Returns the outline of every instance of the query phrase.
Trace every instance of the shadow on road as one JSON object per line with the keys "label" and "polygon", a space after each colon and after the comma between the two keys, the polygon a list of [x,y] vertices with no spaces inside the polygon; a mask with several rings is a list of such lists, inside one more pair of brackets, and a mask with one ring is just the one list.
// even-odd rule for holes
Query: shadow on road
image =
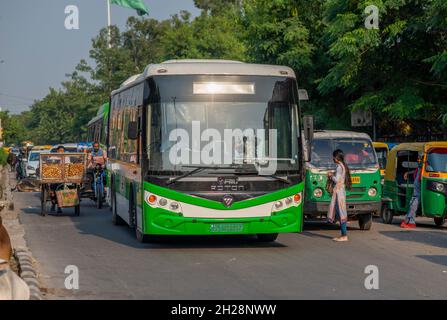
{"label": "shadow on road", "polygon": [[399,231],[380,231],[379,233],[387,237],[392,238],[396,240],[402,241],[413,242],[424,244],[441,248],[447,248],[447,233],[440,231],[434,232],[436,231],[406,231],[403,230]]}
{"label": "shadow on road", "polygon": [[85,202],[81,207],[81,217],[76,217],[70,216],[76,227],[82,234],[89,234],[128,246],[133,248],[146,249],[190,249],[205,248],[226,249],[230,248],[234,249],[243,248],[276,248],[287,247],[278,241],[274,243],[259,242],[254,236],[176,236],[167,237],[169,236],[158,237],[154,242],[147,244],[142,244],[137,241],[134,230],[127,226],[116,226],[112,224],[111,213],[108,207],[101,210],[97,210],[92,203]]}
{"label": "shadow on road", "polygon": [[417,257],[432,263],[444,266],[447,266],[447,256],[437,255],[419,255],[415,257]]}

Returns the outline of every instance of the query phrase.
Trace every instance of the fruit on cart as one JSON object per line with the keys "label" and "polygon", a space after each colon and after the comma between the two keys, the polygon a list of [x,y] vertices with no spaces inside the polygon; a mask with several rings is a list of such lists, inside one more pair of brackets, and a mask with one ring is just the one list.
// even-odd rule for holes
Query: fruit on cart
{"label": "fruit on cart", "polygon": [[76,163],[72,164],[65,164],[65,174],[67,178],[77,178],[81,177],[82,178],[84,174],[84,164],[82,163]]}
{"label": "fruit on cart", "polygon": [[42,169],[42,178],[47,179],[62,179],[62,169],[60,165],[56,164],[43,164]]}

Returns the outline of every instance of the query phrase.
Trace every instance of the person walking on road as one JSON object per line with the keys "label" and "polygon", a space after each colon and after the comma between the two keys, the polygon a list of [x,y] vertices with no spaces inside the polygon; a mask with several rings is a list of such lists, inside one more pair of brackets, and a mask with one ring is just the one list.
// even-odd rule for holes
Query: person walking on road
{"label": "person walking on road", "polygon": [[337,219],[340,223],[341,231],[341,237],[334,238],[333,240],[337,242],[344,242],[348,241],[347,229],[348,219],[346,201],[346,189],[351,189],[351,177],[349,168],[346,164],[344,158],[344,154],[342,150],[339,149],[333,152],[333,159],[336,164],[336,168],[335,175],[331,172],[328,173],[328,179],[331,179],[335,185],[333,189],[332,200],[330,204],[328,215],[328,219],[330,223],[334,223]]}
{"label": "person walking on road", "polygon": [[420,199],[421,184],[422,176],[422,156],[419,156],[418,161],[418,167],[415,171],[405,173],[404,178],[407,182],[410,174],[414,174],[414,188],[412,197],[409,205],[409,209],[405,218],[401,225],[401,228],[406,229],[413,229],[417,227],[415,219],[417,211],[419,207]]}

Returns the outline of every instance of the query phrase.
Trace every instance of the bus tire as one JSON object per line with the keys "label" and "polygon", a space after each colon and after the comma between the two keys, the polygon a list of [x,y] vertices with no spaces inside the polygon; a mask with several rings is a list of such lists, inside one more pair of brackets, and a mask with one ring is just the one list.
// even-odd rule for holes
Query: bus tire
{"label": "bus tire", "polygon": [[441,227],[444,226],[445,222],[445,218],[443,217],[435,217],[434,220],[434,222],[437,227]]}
{"label": "bus tire", "polygon": [[279,235],[279,234],[275,233],[277,234],[258,234],[257,236],[257,240],[261,242],[275,242],[277,239]]}
{"label": "bus tire", "polygon": [[137,227],[136,230],[136,237],[138,241],[139,242],[144,244],[149,243],[153,243],[157,241],[157,238],[153,236],[143,234]]}
{"label": "bus tire", "polygon": [[373,221],[373,215],[371,214],[364,214],[359,216],[359,221],[358,219],[360,230],[364,231],[368,231],[371,230]]}
{"label": "bus tire", "polygon": [[382,207],[381,216],[382,220],[384,224],[392,224],[394,216],[394,214],[393,210],[388,207],[386,205]]}
{"label": "bus tire", "polygon": [[111,201],[112,219],[112,223],[117,226],[120,226],[125,225],[125,221],[117,214],[116,197],[116,194],[114,189],[112,186],[111,195]]}

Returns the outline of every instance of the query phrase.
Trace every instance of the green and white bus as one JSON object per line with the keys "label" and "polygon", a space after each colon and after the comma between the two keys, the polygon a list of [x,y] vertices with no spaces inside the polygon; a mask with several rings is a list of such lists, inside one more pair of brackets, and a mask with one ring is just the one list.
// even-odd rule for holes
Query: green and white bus
{"label": "green and white bus", "polygon": [[137,239],[142,242],[151,241],[154,236],[175,235],[257,235],[260,241],[275,241],[279,233],[301,233],[303,226],[303,206],[304,172],[299,103],[299,91],[294,71],[288,67],[250,64],[233,61],[211,60],[176,60],[148,66],[142,74],[132,77],[111,94],[108,130],[108,171],[111,181],[110,204],[114,225],[126,224],[135,229]]}
{"label": "green and white bus", "polygon": [[100,143],[102,147],[105,147],[106,143],[107,131],[107,127],[109,115],[109,109],[110,111],[109,103],[105,103],[105,104],[101,106],[98,110],[97,115],[88,123],[87,128],[87,142],[91,143],[96,142]]}

